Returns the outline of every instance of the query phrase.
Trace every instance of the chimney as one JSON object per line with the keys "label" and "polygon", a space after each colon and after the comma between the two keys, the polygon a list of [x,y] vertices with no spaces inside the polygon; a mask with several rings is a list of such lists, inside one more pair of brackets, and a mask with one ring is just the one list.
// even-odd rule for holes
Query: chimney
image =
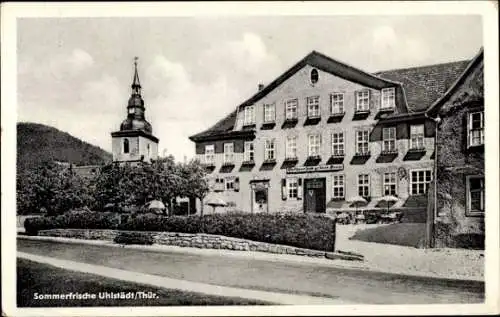
{"label": "chimney", "polygon": [[265,84],[259,83],[258,86],[258,91],[259,91],[263,90],[265,86],[263,85]]}

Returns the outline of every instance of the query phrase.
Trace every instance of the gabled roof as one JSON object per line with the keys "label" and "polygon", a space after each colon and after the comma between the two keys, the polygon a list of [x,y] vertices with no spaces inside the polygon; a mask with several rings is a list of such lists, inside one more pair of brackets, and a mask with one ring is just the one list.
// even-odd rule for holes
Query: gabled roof
{"label": "gabled roof", "polygon": [[462,73],[453,83],[447,90],[444,94],[443,94],[428,108],[427,113],[432,115],[439,111],[441,107],[464,82],[467,78],[480,63],[484,57],[484,51],[482,47],[477,55],[469,62],[467,66]]}
{"label": "gabled roof", "polygon": [[425,66],[382,71],[371,74],[339,61],[333,59],[316,51],[313,51],[268,85],[240,105],[235,110],[208,129],[189,138],[194,141],[231,133],[236,122],[237,113],[240,108],[253,104],[271,92],[305,66],[308,65],[370,88],[379,89],[396,86],[403,87],[409,112],[425,112],[434,101],[441,97],[468,65],[470,60]]}
{"label": "gabled roof", "polygon": [[446,91],[462,73],[470,62],[470,60],[461,61],[425,66],[390,70],[378,72],[374,74],[390,80],[401,82],[406,94],[409,112],[418,112],[427,110],[432,104],[436,100],[443,95]]}

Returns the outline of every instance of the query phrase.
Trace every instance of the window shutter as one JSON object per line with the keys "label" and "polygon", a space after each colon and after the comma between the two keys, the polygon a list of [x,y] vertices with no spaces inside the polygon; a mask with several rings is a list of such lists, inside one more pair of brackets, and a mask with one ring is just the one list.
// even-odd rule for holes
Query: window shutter
{"label": "window shutter", "polygon": [[301,200],[302,198],[302,191],[303,193],[302,186],[302,178],[299,178],[298,181],[297,199],[297,200]]}
{"label": "window shutter", "polygon": [[354,93],[354,106],[356,112],[358,109],[358,101],[357,103],[358,90],[355,90]]}
{"label": "window shutter", "polygon": [[469,117],[470,117],[469,113],[465,113],[463,119],[463,142],[462,140],[463,149],[464,153],[469,147],[470,143],[470,139],[469,128],[471,124]]}
{"label": "window shutter", "polygon": [[373,98],[373,95],[371,90],[368,90],[368,95],[369,101],[368,99],[369,109],[371,111],[375,111],[375,98]]}
{"label": "window shutter", "polygon": [[239,178],[240,177],[236,177],[234,181],[234,190],[235,192],[239,192],[240,187]]}
{"label": "window shutter", "polygon": [[286,200],[287,198],[286,183],[286,179],[282,179],[281,183],[282,193],[282,200]]}

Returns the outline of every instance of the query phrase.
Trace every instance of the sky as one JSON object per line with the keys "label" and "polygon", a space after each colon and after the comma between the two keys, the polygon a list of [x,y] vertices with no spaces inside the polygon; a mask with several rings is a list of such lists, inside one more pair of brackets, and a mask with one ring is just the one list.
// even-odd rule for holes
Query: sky
{"label": "sky", "polygon": [[194,143],[187,138],[210,127],[257,91],[258,83],[269,83],[310,52],[316,50],[333,58],[369,72],[471,59],[483,44],[481,17],[472,15],[398,16],[365,16],[320,16],[226,17],[220,16],[137,18],[21,18],[17,20],[17,121],[47,124],[111,152],[111,132],[117,130],[126,116],[126,107],[133,75],[134,56],[139,56],[138,67],[146,109],[146,119],[153,125],[153,133],[160,139],[159,155],[173,154],[178,161],[194,157]]}

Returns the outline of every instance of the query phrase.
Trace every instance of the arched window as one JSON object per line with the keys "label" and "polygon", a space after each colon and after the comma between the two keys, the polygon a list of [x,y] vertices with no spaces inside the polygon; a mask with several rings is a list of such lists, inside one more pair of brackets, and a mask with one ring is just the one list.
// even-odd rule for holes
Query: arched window
{"label": "arched window", "polygon": [[123,153],[129,153],[129,141],[128,139],[124,139],[123,144]]}
{"label": "arched window", "polygon": [[311,70],[310,76],[310,80],[312,84],[315,84],[319,79],[319,75],[318,70],[314,68],[314,69]]}
{"label": "arched window", "polygon": [[148,157],[151,155],[151,151],[150,144],[147,144],[147,153]]}

